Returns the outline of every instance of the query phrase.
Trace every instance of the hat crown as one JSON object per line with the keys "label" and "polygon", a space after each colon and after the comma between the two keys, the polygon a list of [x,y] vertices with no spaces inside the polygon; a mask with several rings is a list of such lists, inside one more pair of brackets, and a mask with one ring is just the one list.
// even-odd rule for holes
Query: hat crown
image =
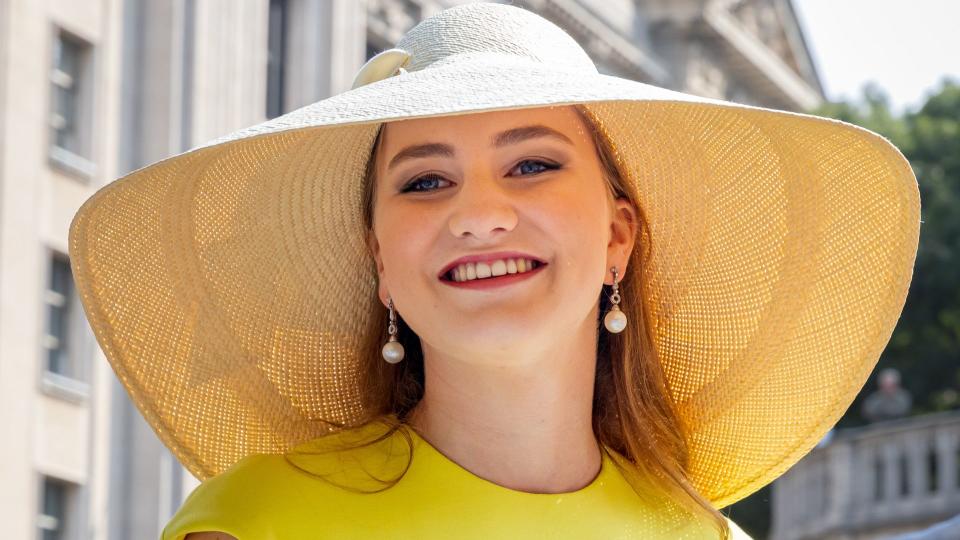
{"label": "hat crown", "polygon": [[395,47],[411,54],[404,66],[406,71],[415,71],[468,60],[475,55],[505,55],[524,60],[546,64],[554,68],[593,73],[597,73],[596,66],[580,45],[561,28],[533,12],[514,6],[490,3],[472,3],[448,8],[422,20],[405,34]]}

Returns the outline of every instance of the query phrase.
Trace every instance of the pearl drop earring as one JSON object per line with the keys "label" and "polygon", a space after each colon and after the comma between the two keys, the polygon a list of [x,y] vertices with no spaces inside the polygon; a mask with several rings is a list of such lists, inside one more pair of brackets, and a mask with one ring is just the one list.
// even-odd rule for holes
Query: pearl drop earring
{"label": "pearl drop earring", "polygon": [[388,332],[390,337],[383,347],[381,352],[385,361],[391,364],[395,364],[403,360],[405,354],[403,345],[397,341],[396,335],[397,333],[396,316],[393,305],[392,298],[388,297],[389,317]]}
{"label": "pearl drop earring", "polygon": [[620,311],[619,304],[621,298],[618,290],[617,271],[615,266],[610,269],[613,273],[613,285],[612,283],[613,294],[609,297],[612,303],[612,307],[604,317],[604,324],[607,330],[613,333],[618,333],[624,330],[627,324],[627,318],[624,312]]}

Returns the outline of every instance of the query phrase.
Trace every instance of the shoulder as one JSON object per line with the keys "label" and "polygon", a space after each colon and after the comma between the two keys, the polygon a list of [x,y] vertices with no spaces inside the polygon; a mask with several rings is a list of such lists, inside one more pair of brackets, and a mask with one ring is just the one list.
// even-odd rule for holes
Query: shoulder
{"label": "shoulder", "polygon": [[751,536],[750,536],[732,520],[728,517],[725,517],[730,529],[731,534],[730,537],[731,540],[753,540]]}
{"label": "shoulder", "polygon": [[231,536],[240,540],[275,537],[300,537],[309,533],[310,524],[305,521],[316,517],[318,508],[346,510],[355,506],[366,509],[351,492],[340,489],[345,486],[362,491],[384,488],[382,478],[391,478],[404,468],[408,454],[394,437],[378,438],[385,433],[383,425],[350,429],[313,439],[295,446],[284,454],[254,454],[245,457],[223,472],[202,482],[186,499],[162,532],[161,540],[184,540],[187,534],[219,530],[220,536],[191,536],[189,540],[230,540]]}
{"label": "shoulder", "polygon": [[[675,537],[692,538],[717,538],[716,522],[712,519],[706,519],[706,516],[698,515],[695,519],[691,519],[685,526],[681,528],[681,533],[676,534]],[[733,520],[721,511],[721,514],[729,530],[728,540],[755,540],[745,531]],[[670,520],[674,514],[670,512]]]}
{"label": "shoulder", "polygon": [[[244,458],[225,471],[204,481],[192,491],[162,531],[161,540],[183,540],[187,534],[191,534],[190,540],[228,540],[232,537],[242,539],[259,537],[262,523],[270,523],[266,517],[273,511],[272,504],[278,491],[282,491],[283,486],[277,483],[282,480],[276,473],[282,469],[283,456],[278,455],[256,454]],[[220,535],[206,536],[190,533],[201,533],[208,531],[219,531]]]}

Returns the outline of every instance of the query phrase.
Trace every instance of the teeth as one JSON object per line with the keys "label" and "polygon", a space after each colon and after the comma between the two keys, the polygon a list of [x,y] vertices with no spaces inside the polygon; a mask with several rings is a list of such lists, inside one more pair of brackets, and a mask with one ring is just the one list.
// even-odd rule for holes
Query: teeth
{"label": "teeth", "polygon": [[519,258],[517,259],[507,259],[488,262],[467,263],[459,265],[450,272],[453,280],[459,282],[525,272],[535,269],[539,264],[532,260],[528,259]]}

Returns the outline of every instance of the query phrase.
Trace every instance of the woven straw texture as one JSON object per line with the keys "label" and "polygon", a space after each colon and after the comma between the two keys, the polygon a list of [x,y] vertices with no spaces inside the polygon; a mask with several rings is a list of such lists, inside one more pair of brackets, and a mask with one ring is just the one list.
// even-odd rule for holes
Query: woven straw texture
{"label": "woven straw texture", "polygon": [[411,55],[387,55],[383,61],[405,62],[406,73],[372,60],[361,75],[384,72],[354,89],[224,137],[133,172],[101,188],[81,207],[71,224],[69,242],[72,267],[84,310],[104,353],[141,413],[179,460],[199,479],[210,478],[253,453],[280,453],[325,431],[310,419],[327,418],[351,424],[360,412],[357,381],[359,335],[374,309],[376,273],[361,236],[361,177],[380,123],[394,119],[577,103],[584,103],[613,143],[621,171],[637,186],[653,238],[652,268],[644,288],[672,397],[693,429],[691,474],[699,490],[719,508],[736,501],[773,480],[808,452],[840,417],[867,379],[901,314],[912,275],[919,234],[920,202],[916,180],[904,156],[882,136],[852,125],[828,119],[701,98],[600,74],[571,37],[538,16],[512,6],[479,4],[448,9],[418,24],[397,46]]}

